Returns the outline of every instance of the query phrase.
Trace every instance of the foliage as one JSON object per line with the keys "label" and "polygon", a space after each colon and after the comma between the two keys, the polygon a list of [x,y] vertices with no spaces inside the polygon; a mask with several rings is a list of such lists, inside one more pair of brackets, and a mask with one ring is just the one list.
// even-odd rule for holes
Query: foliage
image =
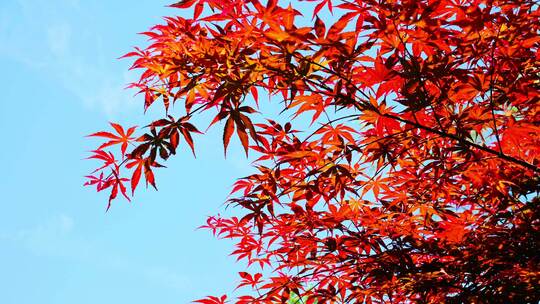
{"label": "foliage", "polygon": [[[290,304],[301,304],[307,301],[307,298],[305,297],[303,298],[293,293],[292,293],[287,303]],[[313,303],[316,304],[316,301]]]}
{"label": "foliage", "polygon": [[[251,273],[242,272],[239,286],[258,293],[237,298],[237,303],[270,303],[287,301],[292,293],[302,296],[302,303],[537,303],[540,298],[539,194],[540,153],[540,12],[533,0],[386,0],[311,0],[286,7],[276,0],[183,0],[171,6],[193,12],[193,18],[170,17],[144,34],[150,38],[150,46],[125,55],[134,58],[133,68],[143,71],[139,81],[131,85],[145,95],[145,110],[159,102],[164,106],[164,117],[150,123],[144,134],[135,136],[136,129],[111,124],[116,133],[100,132],[90,135],[107,140],[90,157],[103,162],[86,183],[110,192],[109,205],[120,193],[128,199],[142,180],[155,187],[153,171],[184,142],[195,153],[192,134],[200,133],[192,121],[202,113],[215,113],[209,127],[223,126],[224,151],[235,136],[247,152],[255,153],[254,174],[237,180],[229,203],[238,208],[239,217],[211,216],[205,226],[218,236],[236,241],[235,257],[248,262]],[[270,114],[258,105],[260,94],[271,95],[271,103],[282,110],[281,117]],[[202,298],[199,303],[224,303],[227,296]],[[171,105],[180,103],[186,113],[176,116],[170,113]],[[321,17],[331,11],[333,18]]]}

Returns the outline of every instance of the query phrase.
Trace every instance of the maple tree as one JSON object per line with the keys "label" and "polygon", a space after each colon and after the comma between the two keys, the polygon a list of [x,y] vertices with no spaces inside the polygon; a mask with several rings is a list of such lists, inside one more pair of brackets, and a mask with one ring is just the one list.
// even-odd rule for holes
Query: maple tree
{"label": "maple tree", "polygon": [[[85,183],[110,192],[109,205],[120,194],[129,199],[142,179],[155,188],[154,171],[184,143],[195,153],[193,135],[200,133],[193,120],[202,113],[214,113],[209,127],[222,126],[225,152],[233,137],[257,158],[253,164],[256,173],[236,181],[229,204],[236,207],[237,216],[211,216],[204,226],[218,236],[235,240],[234,256],[247,262],[250,273],[241,271],[239,287],[247,289],[246,295],[237,297],[236,303],[283,303],[293,295],[303,303],[537,303],[540,299],[540,191],[540,9],[534,0],[386,0],[314,0],[286,5],[276,0],[184,0],[170,5],[193,14],[192,18],[170,17],[144,34],[150,38],[150,45],[125,55],[134,58],[133,68],[143,70],[139,81],[130,85],[144,95],[145,110],[159,101],[164,107],[164,116],[140,129],[111,124],[114,132],[98,132],[90,135],[106,140],[89,156],[102,162]],[[279,116],[268,114],[258,102],[261,95],[270,96],[272,106],[283,111]],[[195,302],[208,304],[227,302],[227,296],[210,296]],[[172,115],[173,104],[181,104],[182,114]]]}

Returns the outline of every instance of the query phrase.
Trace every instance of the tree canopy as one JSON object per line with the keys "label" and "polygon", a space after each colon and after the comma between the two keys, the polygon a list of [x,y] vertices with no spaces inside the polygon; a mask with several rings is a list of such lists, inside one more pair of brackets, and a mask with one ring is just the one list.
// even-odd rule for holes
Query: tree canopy
{"label": "tree canopy", "polygon": [[[121,194],[128,200],[142,180],[155,187],[154,171],[183,144],[195,151],[193,136],[205,128],[223,128],[224,151],[235,137],[247,153],[255,155],[254,174],[236,180],[228,203],[236,208],[236,216],[210,216],[204,226],[219,237],[233,239],[236,245],[233,255],[248,262],[250,271],[238,273],[244,296],[237,297],[236,303],[280,303],[292,298],[303,303],[535,303],[540,300],[540,213],[538,192],[540,188],[540,5],[530,0],[310,0],[303,2],[244,0],[183,0],[170,6],[192,14],[192,18],[173,16],[144,33],[151,43],[125,55],[134,59],[133,68],[142,71],[140,80],[130,85],[144,95],[144,108],[162,106],[163,118],[149,122],[146,128],[126,128],[111,122],[113,132],[101,131],[90,135],[105,140],[88,158],[100,160],[100,167],[89,176],[87,184],[109,193],[109,204]],[[209,304],[226,302],[227,296],[210,296],[197,302]],[[197,127],[194,118],[210,112],[214,118]],[[274,114],[261,104],[268,98],[272,107],[282,112]]]}

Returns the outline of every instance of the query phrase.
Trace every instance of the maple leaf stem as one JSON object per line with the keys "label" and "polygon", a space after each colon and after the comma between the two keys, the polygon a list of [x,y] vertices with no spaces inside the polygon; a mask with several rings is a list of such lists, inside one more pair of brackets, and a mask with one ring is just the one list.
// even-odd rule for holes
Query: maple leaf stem
{"label": "maple leaf stem", "polygon": [[[500,158],[527,168],[537,173],[540,173],[540,168],[523,160],[513,157],[503,153],[475,143],[459,137],[459,136],[440,130],[435,129],[394,115],[386,113],[381,113],[377,108],[370,104],[363,102],[361,107],[356,107],[361,111],[366,108],[373,111],[382,116],[396,120],[436,134],[455,140],[461,143],[478,149],[491,154],[496,155]],[[322,83],[313,81],[308,79],[308,81],[323,88],[327,91],[329,96],[336,96],[331,88]],[[359,106],[357,101],[350,97],[340,94],[340,98],[346,98],[350,100],[352,104]],[[334,71],[337,76],[342,77],[340,74]],[[362,94],[366,94],[360,90],[358,90]]]}
{"label": "maple leaf stem", "polygon": [[495,136],[500,153],[503,154],[503,152],[495,116],[494,104],[493,99],[494,81],[496,81],[493,76],[494,76],[496,67],[495,52],[497,41],[499,37],[502,26],[502,23],[498,29],[497,34],[493,42],[491,53],[491,64],[490,87],[490,109],[493,125]]}
{"label": "maple leaf stem", "polygon": [[[421,76],[419,71],[417,62],[415,60],[413,55],[409,51],[402,37],[396,24],[394,19],[392,19],[393,24],[397,35],[400,42],[403,46],[405,52],[405,56],[408,56],[413,64],[410,66],[414,68],[414,72],[418,80],[425,95],[427,95],[427,90],[425,86],[425,83]],[[432,110],[434,117],[441,130],[445,130],[441,122],[441,119],[438,114],[437,114],[432,102],[429,99],[429,105]],[[412,111],[413,117],[416,123],[419,123],[415,111]]]}
{"label": "maple leaf stem", "polygon": [[540,168],[523,160],[512,157],[503,153],[475,143],[464,139],[456,135],[442,131],[410,121],[394,115],[386,113],[379,113],[378,114],[416,127],[442,136],[448,138],[455,140],[463,144],[476,148],[480,150],[497,156],[502,159],[518,164],[531,170],[535,172],[540,173]]}

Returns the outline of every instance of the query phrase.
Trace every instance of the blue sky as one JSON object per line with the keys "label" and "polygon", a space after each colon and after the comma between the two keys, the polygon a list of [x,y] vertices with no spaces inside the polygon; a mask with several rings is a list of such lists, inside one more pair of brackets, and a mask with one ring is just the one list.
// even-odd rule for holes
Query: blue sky
{"label": "blue sky", "polygon": [[195,229],[204,223],[206,216],[219,212],[235,178],[250,174],[250,167],[237,144],[229,151],[227,159],[223,158],[220,130],[216,129],[205,136],[196,138],[197,160],[186,150],[167,164],[168,168],[157,173],[159,191],[139,191],[131,204],[118,200],[106,214],[106,194],[97,194],[92,189],[82,187],[84,177],[96,164],[83,160],[95,143],[83,136],[106,128],[109,120],[125,125],[144,124],[149,118],[143,116],[141,96],[133,97],[134,91],[124,89],[125,85],[136,78],[137,73],[127,71],[131,61],[115,59],[131,50],[131,46],[144,46],[145,38],[136,34],[159,22],[162,16],[179,12],[165,7],[170,1],[40,0],[1,0],[0,5],[0,89],[0,129],[4,135],[0,157],[3,171],[0,176],[0,303],[8,304],[115,303],[186,303],[209,294],[218,295],[231,292],[238,280],[236,272],[246,270],[228,255],[232,247],[230,242],[213,238],[209,232]]}

